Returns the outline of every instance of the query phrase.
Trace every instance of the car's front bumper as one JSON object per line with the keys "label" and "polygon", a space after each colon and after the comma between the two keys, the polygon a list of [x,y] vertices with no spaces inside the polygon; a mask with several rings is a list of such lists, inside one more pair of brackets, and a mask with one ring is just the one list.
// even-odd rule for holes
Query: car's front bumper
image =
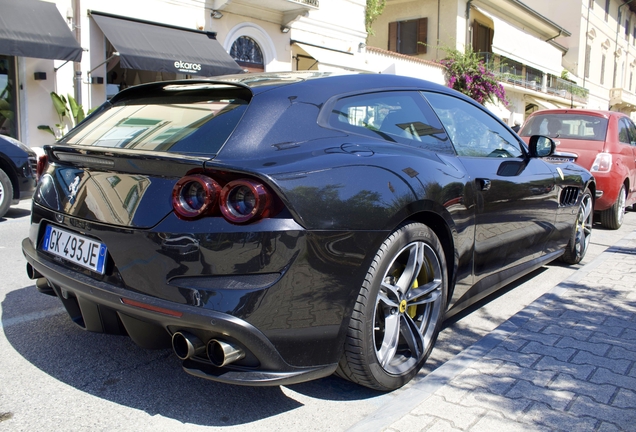
{"label": "car's front bumper", "polygon": [[221,382],[250,385],[278,385],[298,383],[330,375],[336,370],[337,364],[320,365],[311,367],[295,367],[288,364],[267,337],[255,327],[243,320],[217,311],[176,303],[127,290],[89,277],[58,264],[37,250],[28,238],[22,242],[23,252],[27,260],[30,274],[39,279],[39,285],[43,285],[45,279],[64,305],[72,320],[88,331],[127,334],[139,345],[148,348],[165,348],[171,346],[171,335],[179,331],[197,335],[204,343],[211,338],[228,341],[246,352],[245,362],[217,368],[206,358],[194,357],[184,360],[184,370],[193,375]]}

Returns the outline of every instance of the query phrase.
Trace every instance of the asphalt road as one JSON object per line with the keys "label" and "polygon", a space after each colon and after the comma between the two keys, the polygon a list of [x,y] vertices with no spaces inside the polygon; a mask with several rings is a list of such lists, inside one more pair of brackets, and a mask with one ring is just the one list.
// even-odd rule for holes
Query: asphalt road
{"label": "asphalt road", "polygon": [[[37,293],[32,281],[27,278],[20,243],[28,233],[30,203],[25,202],[10,210],[0,224],[0,431],[93,431],[97,430],[154,431],[248,430],[252,432],[264,430],[346,430],[379,411],[389,402],[397,399],[409,386],[389,394],[383,394],[357,386],[335,377],[298,385],[258,388],[225,385],[188,376],[182,371],[178,360],[171,350],[151,351],[136,347],[129,338],[85,332],[71,322],[57,299]],[[605,230],[596,225],[592,237],[592,243],[582,264],[570,267],[555,263],[545,266],[502,290],[475,308],[447,323],[429,361],[419,376],[423,376],[473,344],[524,307],[568,277],[576,270],[636,228],[636,212],[626,214],[624,226],[618,231]]]}

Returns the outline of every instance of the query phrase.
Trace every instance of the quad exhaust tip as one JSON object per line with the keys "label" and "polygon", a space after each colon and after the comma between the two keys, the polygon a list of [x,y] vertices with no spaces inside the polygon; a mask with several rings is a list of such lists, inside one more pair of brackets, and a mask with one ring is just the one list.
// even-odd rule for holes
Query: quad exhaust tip
{"label": "quad exhaust tip", "polygon": [[172,346],[175,353],[180,360],[185,360],[205,353],[205,344],[197,337],[187,332],[175,332],[172,337]]}
{"label": "quad exhaust tip", "polygon": [[222,367],[241,359],[245,356],[243,350],[233,345],[223,341],[212,339],[207,343],[207,355],[212,364],[217,367]]}
{"label": "quad exhaust tip", "polygon": [[243,358],[245,354],[243,350],[227,342],[215,339],[210,340],[206,345],[196,336],[190,333],[184,331],[174,332],[172,339],[172,344],[173,350],[179,359],[186,360],[196,356],[201,356],[206,354],[211,363],[216,367],[223,367]]}

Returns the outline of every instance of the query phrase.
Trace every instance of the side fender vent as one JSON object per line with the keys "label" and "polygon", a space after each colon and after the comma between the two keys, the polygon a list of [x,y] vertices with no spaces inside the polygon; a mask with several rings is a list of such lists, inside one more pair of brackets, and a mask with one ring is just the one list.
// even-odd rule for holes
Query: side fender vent
{"label": "side fender vent", "polygon": [[559,202],[561,206],[572,206],[576,205],[578,198],[580,192],[578,187],[566,187],[562,189]]}

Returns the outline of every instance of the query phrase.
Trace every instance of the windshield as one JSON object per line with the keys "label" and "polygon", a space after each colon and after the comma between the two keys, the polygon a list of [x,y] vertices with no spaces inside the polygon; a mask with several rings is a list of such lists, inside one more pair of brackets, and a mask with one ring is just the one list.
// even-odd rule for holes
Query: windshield
{"label": "windshield", "polygon": [[531,117],[521,130],[519,136],[528,137],[534,135],[541,135],[548,136],[552,138],[561,138],[598,141],[604,141],[606,134],[608,122],[607,118],[581,114],[555,114],[548,113],[541,115],[541,114]]}
{"label": "windshield", "polygon": [[168,103],[164,97],[155,103],[147,99],[140,104],[129,103],[113,106],[82,123],[62,141],[68,144],[86,146],[132,149],[144,151],[160,151],[174,153],[212,155],[216,154],[235,128],[247,106],[247,102],[240,99],[223,99],[197,100],[190,103]]}

